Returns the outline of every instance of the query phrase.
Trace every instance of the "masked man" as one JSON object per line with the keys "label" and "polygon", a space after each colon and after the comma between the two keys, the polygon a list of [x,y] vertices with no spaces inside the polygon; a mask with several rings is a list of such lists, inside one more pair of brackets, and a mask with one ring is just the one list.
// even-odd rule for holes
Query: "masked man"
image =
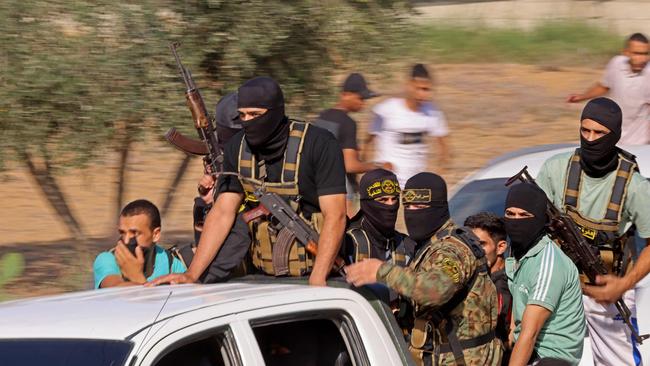
{"label": "masked man", "polygon": [[650,241],[650,183],[639,173],[634,156],[616,147],[621,136],[622,112],[615,102],[606,98],[597,98],[590,101],[583,110],[580,123],[580,148],[573,152],[556,155],[545,162],[536,181],[556,206],[565,211],[580,229],[587,242],[597,247],[611,275],[599,276],[597,286],[585,285],[583,300],[595,362],[599,364],[633,365],[640,364],[640,355],[635,343],[631,341],[630,331],[619,315],[613,302],[622,297],[632,312],[632,322],[636,323],[635,286],[650,270],[650,251],[645,247],[633,265],[632,259],[636,250],[633,239],[634,229],[647,245]]}
{"label": "masked man", "polygon": [[321,233],[316,258],[305,252],[305,248],[294,240],[280,255],[288,261],[289,273],[278,273],[274,265],[273,248],[277,241],[278,229],[268,221],[254,221],[250,226],[252,236],[251,255],[255,268],[269,275],[309,275],[309,283],[313,285],[324,285],[339,249],[345,226],[345,170],[341,150],[334,136],[327,131],[303,122],[289,120],[285,115],[283,94],[278,83],[267,77],[257,77],[246,82],[238,89],[238,109],[243,131],[235,134],[225,147],[224,156],[224,171],[234,173],[221,175],[217,183],[218,198],[206,218],[198,247],[189,269],[185,274],[168,276],[157,280],[153,284],[195,282],[218,254],[246,197],[246,209],[257,204],[254,194],[255,189],[261,188],[277,194],[295,206],[301,216]]}
{"label": "masked man", "polygon": [[513,256],[506,259],[506,273],[513,298],[514,338],[515,344],[510,357],[510,365],[528,365],[538,361],[542,358],[555,358],[565,360],[574,365],[578,364],[581,358],[585,328],[585,322],[581,299],[581,291],[577,267],[573,263],[547,235],[545,228],[548,221],[546,196],[543,191],[531,184],[526,183],[514,185],[510,188],[505,205],[505,227],[511,243],[511,249]]}
{"label": "masked man", "polygon": [[502,357],[502,344],[495,336],[497,317],[497,295],[495,287],[489,276],[485,256],[477,238],[467,229],[458,227],[450,220],[446,184],[440,176],[432,173],[421,173],[409,178],[402,193],[402,200],[405,206],[405,220],[409,235],[417,244],[415,257],[408,267],[404,268],[376,259],[369,259],[346,267],[347,281],[357,286],[379,282],[383,283],[401,295],[411,299],[413,310],[414,325],[410,333],[410,348],[415,360],[421,365],[499,365]]}
{"label": "masked man", "polygon": [[346,233],[344,244],[342,248],[342,256],[348,264],[361,261],[367,258],[375,258],[388,261],[399,266],[406,266],[413,256],[415,244],[412,240],[395,230],[395,225],[399,208],[400,188],[396,177],[392,172],[382,169],[376,169],[368,172],[362,176],[360,183],[360,211],[353,217]]}

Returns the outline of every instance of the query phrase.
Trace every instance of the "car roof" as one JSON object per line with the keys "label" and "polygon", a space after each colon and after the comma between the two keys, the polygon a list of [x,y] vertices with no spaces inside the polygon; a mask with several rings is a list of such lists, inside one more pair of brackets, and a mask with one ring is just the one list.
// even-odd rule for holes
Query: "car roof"
{"label": "car roof", "polygon": [[180,314],[208,307],[214,307],[215,317],[271,306],[308,301],[339,299],[349,299],[353,296],[361,296],[345,288],[318,287],[290,284],[229,283],[208,285],[182,285],[151,287],[125,287],[95,290],[0,303],[0,338],[82,338],[105,339],[125,339],[152,325],[159,311],[158,321]]}
{"label": "car roof", "polygon": [[[549,158],[555,155],[575,150],[579,144],[553,144],[551,145],[541,145],[522,149],[502,155],[488,162],[485,167],[471,174],[463,179],[456,185],[452,191],[456,192],[462,187],[471,181],[489,179],[510,177],[520,171],[524,166],[528,166],[528,171],[533,177],[537,176],[544,162]],[[643,167],[650,167],[650,145],[628,145],[619,147],[636,156],[641,172],[644,172]]]}

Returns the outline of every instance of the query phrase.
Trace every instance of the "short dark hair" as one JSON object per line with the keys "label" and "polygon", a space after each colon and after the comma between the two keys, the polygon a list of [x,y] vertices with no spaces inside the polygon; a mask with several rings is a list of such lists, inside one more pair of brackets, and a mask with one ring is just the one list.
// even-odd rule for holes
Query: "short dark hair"
{"label": "short dark hair", "polygon": [[415,64],[412,69],[411,74],[411,79],[420,78],[431,80],[431,77],[429,72],[425,66],[426,65],[420,64]]}
{"label": "short dark hair", "polygon": [[630,43],[628,42],[634,41],[643,43],[647,44],[649,43],[648,39],[644,34],[640,33],[635,33],[631,35],[627,38],[626,45]]}
{"label": "short dark hair", "polygon": [[481,212],[470,216],[468,216],[463,225],[473,229],[477,228],[485,230],[496,243],[503,240],[506,240],[505,224],[502,218],[490,212]]}
{"label": "short dark hair", "polygon": [[147,200],[143,199],[139,199],[131,202],[126,205],[121,211],[120,216],[124,217],[128,217],[137,215],[144,214],[148,216],[150,221],[150,229],[153,230],[157,228],[161,227],[161,221],[160,214],[158,208],[154,204]]}

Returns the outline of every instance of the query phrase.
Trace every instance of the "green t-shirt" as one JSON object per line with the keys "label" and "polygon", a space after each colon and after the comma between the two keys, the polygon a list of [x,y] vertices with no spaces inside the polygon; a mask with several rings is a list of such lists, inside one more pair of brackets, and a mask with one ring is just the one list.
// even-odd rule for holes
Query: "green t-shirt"
{"label": "green t-shirt", "polygon": [[[621,235],[634,223],[641,238],[650,238],[650,183],[642,176],[638,172],[634,172],[628,187],[627,194],[623,205],[623,209],[619,226],[619,235]],[[594,178],[582,173],[580,195],[578,199],[578,210],[580,214],[591,219],[600,220],[604,218],[616,176],[616,172],[614,171],[600,178]],[[545,161],[537,177],[536,181],[557,207],[564,211],[564,191],[570,158],[574,151],[556,155]]]}
{"label": "green t-shirt", "polygon": [[515,322],[515,341],[520,336],[522,315],[527,305],[539,305],[549,310],[551,314],[542,328],[536,340],[535,349],[540,358],[546,357],[563,359],[577,365],[581,359],[586,327],[579,276],[576,266],[548,236],[545,236],[518,261],[513,257],[506,258],[506,272],[509,288],[513,298],[513,307],[512,312]]}

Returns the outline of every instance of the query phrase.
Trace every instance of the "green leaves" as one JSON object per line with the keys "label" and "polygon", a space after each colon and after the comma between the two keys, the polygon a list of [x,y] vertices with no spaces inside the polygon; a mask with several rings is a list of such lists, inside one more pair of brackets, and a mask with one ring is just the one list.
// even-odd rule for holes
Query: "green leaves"
{"label": "green leaves", "polygon": [[0,65],[3,69],[0,83],[0,162],[16,157],[9,154],[16,148],[39,149],[54,167],[83,166],[118,145],[126,133],[137,139],[149,132],[158,136],[171,125],[190,130],[189,116],[184,104],[183,88],[167,45],[171,41],[182,41],[180,53],[186,66],[190,69],[211,111],[219,96],[234,89],[248,78],[266,74],[277,79],[283,87],[293,116],[300,117],[325,105],[337,89],[332,80],[333,75],[361,69],[367,65],[382,65],[376,59],[383,47],[391,41],[392,30],[401,24],[398,15],[405,7],[403,1],[372,2],[333,0],[261,1],[199,1],[147,0],[134,3],[115,3],[103,1],[69,1],[59,2],[7,0],[0,3]]}
{"label": "green leaves", "polygon": [[0,257],[0,301],[5,299],[5,295],[3,293],[3,287],[10,282],[21,276],[24,270],[25,265],[23,255],[19,253],[10,252]]}

